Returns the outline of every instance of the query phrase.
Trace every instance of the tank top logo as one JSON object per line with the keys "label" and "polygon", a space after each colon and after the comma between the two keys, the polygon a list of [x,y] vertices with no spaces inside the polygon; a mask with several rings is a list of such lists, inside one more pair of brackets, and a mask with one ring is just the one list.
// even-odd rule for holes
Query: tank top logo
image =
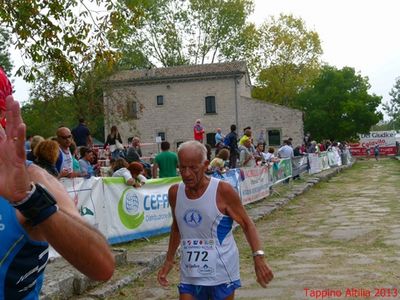
{"label": "tank top logo", "polygon": [[199,211],[195,209],[190,209],[186,211],[183,218],[186,224],[191,227],[196,227],[200,225],[202,221],[202,217]]}

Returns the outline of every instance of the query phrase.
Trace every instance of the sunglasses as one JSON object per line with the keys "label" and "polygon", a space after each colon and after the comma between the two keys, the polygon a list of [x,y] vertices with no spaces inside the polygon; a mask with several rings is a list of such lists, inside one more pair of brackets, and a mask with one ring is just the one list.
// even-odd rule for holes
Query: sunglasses
{"label": "sunglasses", "polygon": [[66,140],[67,139],[73,138],[72,137],[72,135],[67,135],[69,136],[58,136],[58,137]]}

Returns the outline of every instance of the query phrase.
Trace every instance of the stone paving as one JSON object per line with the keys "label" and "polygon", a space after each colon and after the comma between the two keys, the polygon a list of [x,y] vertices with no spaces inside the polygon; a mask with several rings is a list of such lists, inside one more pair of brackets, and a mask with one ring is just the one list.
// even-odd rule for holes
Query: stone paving
{"label": "stone paving", "polygon": [[[238,230],[235,235],[241,255],[241,274],[243,287],[237,290],[235,299],[395,299],[400,299],[400,222],[399,218],[400,162],[389,159],[377,161],[360,161],[337,176],[331,177],[339,170],[330,170],[294,184],[282,191],[280,196],[270,197],[246,208],[256,223],[264,244],[268,261],[274,271],[275,277],[267,289],[261,288],[255,281],[252,260],[248,246],[242,233]],[[179,279],[178,270],[173,270],[170,275],[171,288],[163,289],[157,284],[155,271],[161,263],[165,254],[167,240],[165,239],[155,245],[150,245],[136,253],[128,253],[125,258],[129,261],[125,266],[129,273],[106,284],[93,288],[87,283],[88,291],[81,296],[76,296],[71,299],[178,299],[176,285]],[[319,182],[329,178],[329,182]],[[55,297],[47,297],[43,299],[55,299]]]}

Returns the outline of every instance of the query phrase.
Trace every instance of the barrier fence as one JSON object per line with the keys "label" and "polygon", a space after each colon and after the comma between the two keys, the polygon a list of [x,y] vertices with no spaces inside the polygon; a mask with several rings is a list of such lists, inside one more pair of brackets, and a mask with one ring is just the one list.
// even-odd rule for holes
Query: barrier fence
{"label": "barrier fence", "polygon": [[[65,178],[61,180],[70,195],[83,218],[103,233],[110,244],[125,242],[169,232],[172,221],[172,217],[168,201],[168,190],[172,184],[181,182],[181,177],[148,180],[146,184],[138,189],[125,185],[123,177],[93,177],[88,179],[80,178],[69,179]],[[318,154],[314,154],[302,157],[297,157],[293,159],[283,159],[268,166],[261,166],[252,168],[234,169],[228,171],[222,175],[214,175],[228,182],[237,190],[244,205],[257,201],[268,196],[270,192],[270,187],[304,172],[316,173],[328,168],[340,165],[340,157],[336,157],[334,153],[325,152]],[[349,153],[347,161],[352,161]]]}

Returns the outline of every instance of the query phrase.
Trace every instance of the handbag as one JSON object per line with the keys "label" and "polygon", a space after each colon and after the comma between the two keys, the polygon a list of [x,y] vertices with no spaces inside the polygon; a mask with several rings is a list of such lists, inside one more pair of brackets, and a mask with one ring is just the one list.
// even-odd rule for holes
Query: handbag
{"label": "handbag", "polygon": [[122,143],[121,143],[117,138],[115,142],[116,148],[116,149],[120,150],[124,150],[124,147]]}

